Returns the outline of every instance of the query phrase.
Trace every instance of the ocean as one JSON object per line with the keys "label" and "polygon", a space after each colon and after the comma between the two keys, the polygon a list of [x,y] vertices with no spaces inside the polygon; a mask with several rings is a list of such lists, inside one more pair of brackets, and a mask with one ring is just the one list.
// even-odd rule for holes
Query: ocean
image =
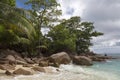
{"label": "ocean", "polygon": [[[105,62],[94,62],[94,65],[92,66],[86,67],[88,66],[79,66],[71,64],[67,65],[61,65],[60,68],[60,73],[42,73],[36,74],[29,76],[22,76],[24,75],[15,76],[14,78],[10,78],[6,77],[8,78],[2,76],[1,75],[0,80],[120,80],[120,59],[114,59],[112,60],[108,60]],[[118,58],[118,55],[117,56]]]}

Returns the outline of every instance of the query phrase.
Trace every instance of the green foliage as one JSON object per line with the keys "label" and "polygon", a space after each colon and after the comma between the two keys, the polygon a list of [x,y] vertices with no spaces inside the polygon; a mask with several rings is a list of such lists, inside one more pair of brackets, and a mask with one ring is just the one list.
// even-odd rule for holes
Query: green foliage
{"label": "green foliage", "polygon": [[32,9],[30,9],[31,11],[34,15],[35,16],[36,16],[37,23],[34,24],[36,24],[35,29],[37,33],[38,36],[37,36],[36,40],[37,44],[35,45],[39,46],[44,45],[47,47],[48,47],[50,46],[46,43],[48,43],[46,38],[42,35],[41,28],[44,27],[49,27],[53,26],[53,23],[58,21],[58,16],[61,15],[61,10],[60,10],[56,7],[60,6],[57,2],[56,0],[28,0],[25,4],[29,6],[31,5]]}
{"label": "green foliage", "polygon": [[32,6],[32,11],[35,16],[36,16],[39,23],[38,24],[37,29],[40,30],[41,30],[42,27],[48,27],[53,26],[53,22],[59,21],[58,20],[58,16],[62,15],[61,14],[61,10],[60,10],[56,7],[60,6],[57,2],[56,0],[27,0],[29,1],[25,3],[28,5],[32,5],[31,8]]}
{"label": "green foliage", "polygon": [[26,38],[32,39],[33,36],[30,35],[32,34],[36,35],[35,30],[33,26],[33,24],[30,20],[31,17],[28,18],[27,16],[31,16],[30,12],[22,9],[10,7],[11,6],[1,3],[0,4],[0,16],[1,24],[4,24],[5,27],[9,29],[12,28],[14,28],[15,30],[15,28],[20,31],[28,37]]}
{"label": "green foliage", "polygon": [[56,26],[50,30],[50,31],[47,36],[50,37],[51,41],[50,47],[52,50],[52,52],[66,51],[75,51],[75,42],[74,44],[75,40],[75,35],[71,34],[70,35],[69,29],[68,29],[61,25],[58,25]]}
{"label": "green foliage", "polygon": [[2,25],[0,25],[0,31],[1,33],[4,29],[4,26]]}
{"label": "green foliage", "polygon": [[0,0],[1,3],[7,4],[11,6],[15,6],[16,0]]}
{"label": "green foliage", "polygon": [[71,17],[71,18],[67,20],[63,20],[63,22],[62,22],[58,25],[53,28],[48,34],[48,38],[49,36],[52,40],[51,39],[52,44],[52,48],[57,51],[62,50],[67,50],[71,52],[75,52],[75,49],[78,54],[80,53],[84,53],[89,52],[89,48],[92,44],[90,40],[93,38],[91,37],[96,37],[104,34],[99,32],[98,32],[94,30],[94,26],[93,23],[89,22],[81,22],[80,17],[76,16],[75,17]]}
{"label": "green foliage", "polygon": [[[94,26],[93,23],[89,22],[81,22],[81,21],[80,17],[76,16],[71,18],[67,20],[62,20],[62,22],[55,26],[54,23],[56,23],[60,21],[57,17],[61,15],[61,10],[58,9],[59,5],[56,0],[28,0],[25,4],[32,7],[31,8],[30,10],[29,10],[17,8],[15,6],[15,0],[1,0],[0,3],[0,46],[5,46],[5,47],[14,49],[18,51],[23,52],[29,53],[30,57],[33,53],[34,55],[37,51],[37,49],[39,49],[38,53],[44,53],[46,50],[52,53],[55,52],[64,51],[71,52],[75,52],[75,50],[78,54],[80,53],[84,53],[89,51],[89,46],[91,46],[93,44],[89,41],[93,38],[91,37],[96,37],[100,35],[103,35],[103,33],[98,32],[94,30]],[[48,27],[50,30],[50,32],[46,35],[42,35],[41,28],[43,28],[44,27]]]}
{"label": "green foliage", "polygon": [[103,33],[98,32],[94,30],[94,27],[93,23],[89,22],[81,22],[80,25],[80,27],[77,34],[76,33],[77,37],[77,42],[76,40],[77,44],[76,45],[78,48],[77,47],[78,53],[82,53],[89,52],[89,48],[92,44],[90,40],[93,38],[91,37],[96,37],[104,34]]}
{"label": "green foliage", "polygon": [[13,30],[9,30],[8,28],[8,30],[3,27],[5,26],[0,26],[1,27],[0,30],[0,42],[4,44],[2,45],[6,44],[10,44],[15,43],[13,42],[17,39],[15,34],[14,34]]}
{"label": "green foliage", "polygon": [[[4,44],[5,46],[9,48],[14,48],[12,49],[16,48],[14,46],[20,45],[19,46],[18,48],[22,49],[19,51],[23,51],[24,50],[28,52],[28,51],[31,52],[36,49],[34,48],[36,47],[34,47],[36,43],[36,40],[38,35],[36,33],[35,26],[34,28],[35,24],[33,23],[36,23],[35,20],[36,22],[35,18],[30,11],[26,10],[13,7],[8,5],[9,4],[1,3],[0,1],[0,25],[4,27],[0,28],[0,46]],[[8,44],[9,46],[9,47],[7,46]],[[27,47],[26,48],[26,49],[23,48]]]}

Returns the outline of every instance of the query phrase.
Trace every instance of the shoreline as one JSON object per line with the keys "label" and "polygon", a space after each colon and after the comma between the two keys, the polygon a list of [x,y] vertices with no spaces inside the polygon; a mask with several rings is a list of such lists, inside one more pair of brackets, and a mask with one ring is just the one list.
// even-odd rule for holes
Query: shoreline
{"label": "shoreline", "polygon": [[[2,64],[0,64],[0,76],[9,75],[7,76],[22,75],[32,75],[37,73],[38,72],[50,73],[59,72],[60,70],[59,71],[59,66],[62,64],[70,64],[72,61],[72,65],[73,64],[80,66],[89,66],[94,65],[93,62],[93,61],[98,62],[102,62],[111,59],[117,59],[109,56],[106,56],[98,55],[94,53],[86,54],[78,56],[73,55],[71,56],[67,54],[69,53],[63,52],[57,53],[52,55],[48,57],[36,58],[30,59],[32,58],[23,58],[16,52],[12,50],[9,50],[5,52],[8,53],[3,55],[7,57],[5,59],[1,58],[1,62],[5,60],[9,62],[8,63]],[[1,70],[2,69],[4,70]]]}
{"label": "shoreline", "polygon": [[[95,76],[93,77],[95,78],[96,73],[97,72],[97,75],[98,75],[99,72],[102,72],[98,70],[98,72],[97,70],[94,74],[94,72],[91,73],[91,70],[94,70],[92,68],[90,69],[88,65],[88,67],[86,66],[87,67],[81,66],[70,64],[66,65],[61,65],[60,68],[57,68],[58,69],[60,70],[60,71],[52,73],[37,72],[35,74],[31,75],[20,75],[8,76],[4,74],[5,75],[0,75],[0,79],[3,80],[17,80],[15,79],[20,80],[34,80],[34,78],[39,80],[43,80],[41,79],[46,80],[51,80],[49,79],[54,80],[55,79],[56,80],[57,78],[57,77],[63,80],[75,80],[73,79],[78,80],[86,80],[87,79],[88,80],[95,80],[93,79],[92,78],[90,79],[90,75],[91,76]],[[78,76],[80,75],[81,76],[82,75],[83,75],[85,79],[82,79],[82,78]],[[21,67],[23,65],[17,65],[17,67]],[[104,80],[109,80],[106,78],[107,79],[103,78],[105,79],[102,78]],[[69,76],[67,75],[71,75],[71,77],[67,77]],[[51,67],[55,69],[56,69],[55,67]],[[109,74],[107,72],[104,74]],[[62,76],[66,78],[61,78]],[[89,79],[86,78],[89,76],[89,78]],[[101,78],[102,76],[103,75],[100,75]],[[65,76],[66,74],[67,76]],[[76,75],[77,77],[75,77]],[[78,77],[80,78],[78,79]],[[110,80],[112,80],[111,78]],[[73,69],[75,70],[72,70]],[[96,77],[99,77],[97,76]]]}
{"label": "shoreline", "polygon": [[[11,78],[12,78],[19,76],[23,76],[21,75],[26,76],[30,76],[35,75],[40,73],[51,74],[56,74],[60,73],[60,72],[59,68],[54,67],[50,66],[46,67],[41,67],[45,69],[45,72],[37,71],[32,70],[34,69],[30,69],[33,67],[23,67],[23,65],[16,65],[15,70],[7,70],[12,73],[16,70],[21,68],[22,69],[27,70],[25,71],[29,71],[33,74],[28,75],[20,74],[14,74],[8,75],[4,72],[6,72],[6,70],[1,70],[0,68],[0,77]],[[37,64],[33,64],[37,67],[39,67],[35,65]]]}
{"label": "shoreline", "polygon": [[[62,74],[67,71],[67,73],[69,73],[69,71],[68,71],[69,70],[69,67],[68,70],[66,70],[68,68],[64,69],[64,71],[63,70],[61,70],[61,67],[60,68],[51,67],[52,66],[44,67],[44,68],[49,68],[49,69],[52,69],[52,73],[51,70],[50,70],[50,72],[48,71],[48,72],[39,72],[39,71],[34,71],[34,74],[31,75],[7,75],[5,74],[5,70],[0,70],[0,79],[4,80],[5,79],[6,80],[7,79],[7,80],[12,80],[17,78],[19,78],[18,80],[20,80],[24,78],[27,80],[28,77],[31,77],[32,78],[33,75],[34,77],[38,75],[41,75],[41,77],[43,78],[43,76],[47,76],[48,78],[46,80],[49,80],[49,75],[51,77],[51,76],[56,76]],[[32,71],[30,70],[30,67],[28,67],[26,68],[26,67],[23,67],[23,65],[16,65],[16,69],[21,68],[25,69],[25,70]],[[80,72],[81,73],[75,72],[75,74],[83,74],[84,76],[86,75],[86,77],[92,75],[91,73],[90,75],[86,75],[87,73],[84,72]],[[78,68],[79,65],[74,65],[74,66],[78,66],[76,68]],[[29,78],[28,80],[34,80]],[[84,66],[80,66],[80,67],[84,67]],[[101,63],[101,62],[98,62],[98,63]],[[105,63],[107,63],[106,61]],[[88,65],[87,67],[89,67]],[[78,80],[80,80],[79,78]],[[110,59],[113,60],[113,59]],[[66,65],[64,66],[65,67]],[[94,64],[93,65],[94,66]],[[57,70],[55,71],[55,70]],[[58,70],[60,70],[58,71]],[[74,72],[73,73],[74,74]],[[109,60],[109,59],[108,59]],[[35,64],[36,65],[36,64]],[[72,64],[73,65],[73,64]],[[67,66],[68,67],[68,66]],[[76,69],[75,69],[76,70]],[[71,72],[70,73],[71,73]],[[85,74],[85,75],[84,75]],[[40,76],[39,77],[40,77]],[[70,79],[71,80],[71,79]]]}

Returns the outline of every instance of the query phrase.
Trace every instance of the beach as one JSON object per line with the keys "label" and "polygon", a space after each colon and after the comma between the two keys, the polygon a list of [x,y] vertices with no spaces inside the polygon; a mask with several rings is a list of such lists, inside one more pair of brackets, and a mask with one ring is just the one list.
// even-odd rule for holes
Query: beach
{"label": "beach", "polygon": [[[120,78],[120,68],[119,70],[120,66],[120,59],[116,59],[112,60],[108,60],[105,62],[95,62],[93,66],[79,66],[71,64],[65,65],[61,65],[59,69],[59,72],[50,73],[46,73],[40,72],[33,75],[29,75],[27,76],[23,75],[9,76],[4,75],[0,76],[0,80],[119,80]],[[55,69],[53,66],[52,68],[55,70]]]}

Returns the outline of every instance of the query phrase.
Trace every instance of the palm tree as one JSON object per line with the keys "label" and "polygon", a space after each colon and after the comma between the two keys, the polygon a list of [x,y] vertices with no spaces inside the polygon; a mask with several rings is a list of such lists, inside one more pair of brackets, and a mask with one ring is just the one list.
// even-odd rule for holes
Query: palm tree
{"label": "palm tree", "polygon": [[5,4],[0,2],[0,45],[3,45],[4,43],[5,46],[10,45],[18,44],[20,43],[25,45],[26,44],[30,46],[26,46],[31,50],[33,50],[29,48],[32,47],[35,45],[35,41],[38,36],[37,35],[35,28],[37,22],[35,17],[33,16],[29,10],[26,10],[10,6],[11,5]]}

